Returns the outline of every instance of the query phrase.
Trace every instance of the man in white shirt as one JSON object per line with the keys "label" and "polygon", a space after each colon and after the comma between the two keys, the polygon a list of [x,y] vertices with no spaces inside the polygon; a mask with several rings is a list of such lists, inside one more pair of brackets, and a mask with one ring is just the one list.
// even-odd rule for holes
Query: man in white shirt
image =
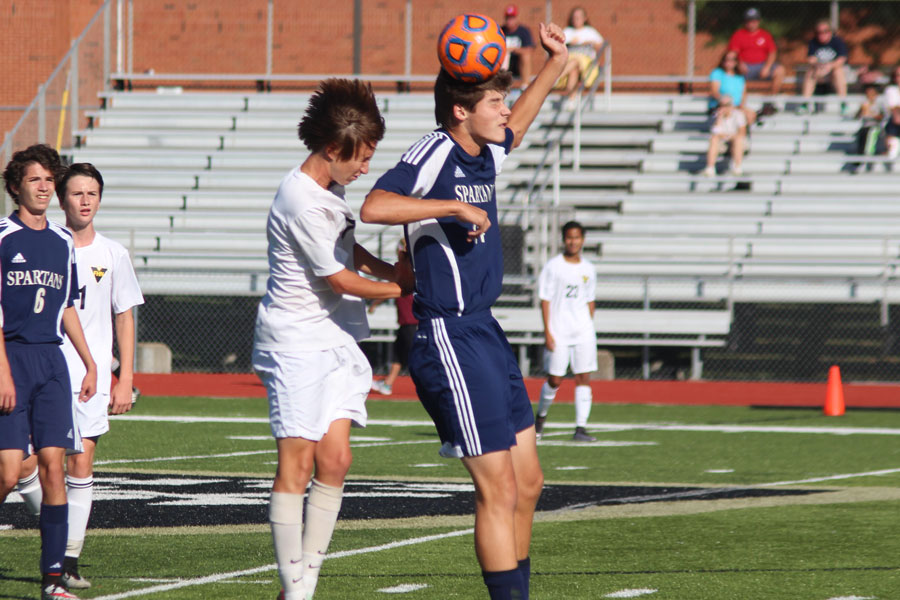
{"label": "man in white shirt", "polygon": [[[356,342],[369,335],[364,299],[395,298],[411,291],[414,279],[407,261],[393,265],[380,261],[355,242],[353,213],[344,198],[343,187],[367,172],[372,155],[385,130],[371,86],[358,81],[331,79],[322,83],[311,99],[299,127],[299,136],[312,154],[283,178],[269,213],[267,228],[270,273],[266,293],[258,307],[252,365],[267,389],[270,408],[270,426],[277,443],[278,465],[270,502],[270,523],[284,600],[311,600],[341,505],[344,479],[351,463],[350,424],[365,426],[367,415],[364,403],[372,383],[371,367]],[[358,270],[388,282],[375,281],[359,276]],[[311,481],[309,492],[304,514],[304,494]]]}
{"label": "man in white shirt", "polygon": [[[79,290],[75,305],[88,347],[97,365],[97,393],[85,402],[78,401],[78,388],[87,371],[70,338],[65,335],[62,346],[74,395],[75,418],[81,437],[82,453],[67,456],[66,491],[68,499],[68,532],[62,578],[68,589],[86,589],[92,585],[78,573],[78,559],[82,551],[92,504],[93,464],[96,446],[101,435],[109,431],[108,413],[121,414],[131,410],[135,337],[132,308],[144,302],[128,252],[122,245],[96,232],[93,222],[100,205],[104,181],[99,171],[90,163],[75,163],[66,170],[58,185],[60,205],[66,216],[66,226],[71,232],[74,243]],[[41,487],[35,484],[37,467],[29,459],[24,464],[19,490],[29,509],[36,514],[40,511]],[[113,340],[113,323],[121,366],[117,384],[112,386],[111,369]]]}
{"label": "man in white shirt", "polygon": [[549,260],[542,270],[539,279],[539,291],[545,335],[545,369],[549,376],[542,388],[535,419],[536,433],[541,436],[549,408],[570,365],[575,377],[575,398],[576,430],[572,438],[576,441],[591,442],[596,440],[586,430],[592,402],[592,391],[589,384],[590,373],[597,370],[597,347],[593,319],[595,303],[596,274],[592,264],[582,259],[581,252],[584,242],[584,228],[579,222],[569,221],[562,228],[564,252]]}

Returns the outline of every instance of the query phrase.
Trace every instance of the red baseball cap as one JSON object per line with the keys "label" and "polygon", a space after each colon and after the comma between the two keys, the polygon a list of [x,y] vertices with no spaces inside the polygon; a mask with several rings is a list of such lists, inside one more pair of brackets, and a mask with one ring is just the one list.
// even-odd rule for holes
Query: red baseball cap
{"label": "red baseball cap", "polygon": [[508,16],[517,16],[518,14],[518,9],[516,5],[514,4],[510,4],[506,6],[505,11],[505,15]]}

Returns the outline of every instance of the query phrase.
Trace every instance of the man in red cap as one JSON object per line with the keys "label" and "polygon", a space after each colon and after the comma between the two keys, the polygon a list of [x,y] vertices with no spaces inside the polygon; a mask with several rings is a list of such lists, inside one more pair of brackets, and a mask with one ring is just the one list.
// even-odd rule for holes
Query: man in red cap
{"label": "man in red cap", "polygon": [[507,57],[508,64],[503,66],[515,76],[514,87],[520,87],[524,89],[530,81],[532,70],[532,55],[534,44],[531,33],[528,28],[520,23],[518,15],[518,7],[514,4],[508,4],[505,9],[505,16],[502,28],[506,38],[508,52]]}
{"label": "man in red cap", "polygon": [[771,94],[779,94],[785,74],[785,68],[776,62],[777,49],[774,41],[770,33],[760,27],[761,14],[757,8],[748,8],[744,15],[744,27],[736,31],[729,40],[728,50],[738,51],[739,64],[738,69],[748,81],[757,80],[772,80]]}

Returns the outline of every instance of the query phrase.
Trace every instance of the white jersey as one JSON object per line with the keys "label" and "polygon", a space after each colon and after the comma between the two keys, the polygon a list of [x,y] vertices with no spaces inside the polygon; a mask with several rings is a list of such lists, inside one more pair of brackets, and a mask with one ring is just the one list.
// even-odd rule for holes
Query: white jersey
{"label": "white jersey", "polygon": [[595,301],[596,274],[592,264],[585,260],[575,263],[568,262],[561,253],[549,260],[542,270],[539,279],[539,298],[550,303],[550,331],[558,346],[574,345],[591,341],[597,339],[588,303]]}
{"label": "white jersey", "polygon": [[369,331],[364,302],[361,298],[336,294],[325,278],[346,269],[354,271],[355,221],[350,208],[343,197],[343,186],[334,186],[327,191],[297,167],[282,180],[269,213],[267,225],[269,276],[266,293],[259,305],[255,330],[254,349],[270,351],[324,350],[353,343],[368,336]]}
{"label": "white jersey", "polygon": [[[96,232],[91,245],[75,248],[79,290],[79,296],[75,304],[87,344],[98,370],[97,391],[103,394],[111,393],[111,364],[113,348],[113,317],[144,302],[128,251],[120,244]],[[69,338],[65,336],[62,347],[66,359],[73,391],[77,394],[85,374],[85,369],[82,361]]]}

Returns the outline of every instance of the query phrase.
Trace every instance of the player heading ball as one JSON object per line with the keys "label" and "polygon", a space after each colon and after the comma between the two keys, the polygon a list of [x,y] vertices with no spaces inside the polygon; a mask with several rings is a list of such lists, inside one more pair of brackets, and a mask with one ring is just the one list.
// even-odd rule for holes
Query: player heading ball
{"label": "player heading ball", "polygon": [[[344,197],[344,187],[366,172],[385,127],[370,85],[357,81],[330,79],[321,83],[309,103],[297,132],[311,154],[283,178],[274,199],[267,221],[269,276],[267,290],[258,308],[252,365],[267,389],[272,433],[277,442],[278,466],[271,496],[269,515],[279,573],[284,589],[279,597],[288,600],[312,599],[341,504],[343,483],[352,459],[349,441],[351,423],[366,425],[365,400],[373,382],[370,365],[356,342],[369,335],[364,298],[395,298],[411,291],[414,279],[406,261],[392,266],[376,258],[354,241],[354,216]],[[358,270],[387,282],[372,281],[357,274]],[[304,513],[303,496],[310,481],[309,494]]]}
{"label": "player heading ball", "polygon": [[564,36],[557,24],[539,25],[540,41],[550,58],[511,109],[504,103],[512,78],[505,70],[480,83],[464,83],[442,70],[435,83],[435,116],[440,127],[419,140],[403,155],[400,162],[380,178],[360,209],[363,222],[403,225],[417,285],[413,311],[420,324],[411,348],[409,366],[419,397],[434,422],[443,445],[442,454],[461,458],[476,487],[475,549],[491,599],[527,599],[530,574],[529,550],[534,510],[544,482],[537,454],[533,414],[517,362],[504,334],[490,310],[500,294],[502,281],[502,251],[497,223],[496,176],[509,152],[519,145],[568,60]]}

